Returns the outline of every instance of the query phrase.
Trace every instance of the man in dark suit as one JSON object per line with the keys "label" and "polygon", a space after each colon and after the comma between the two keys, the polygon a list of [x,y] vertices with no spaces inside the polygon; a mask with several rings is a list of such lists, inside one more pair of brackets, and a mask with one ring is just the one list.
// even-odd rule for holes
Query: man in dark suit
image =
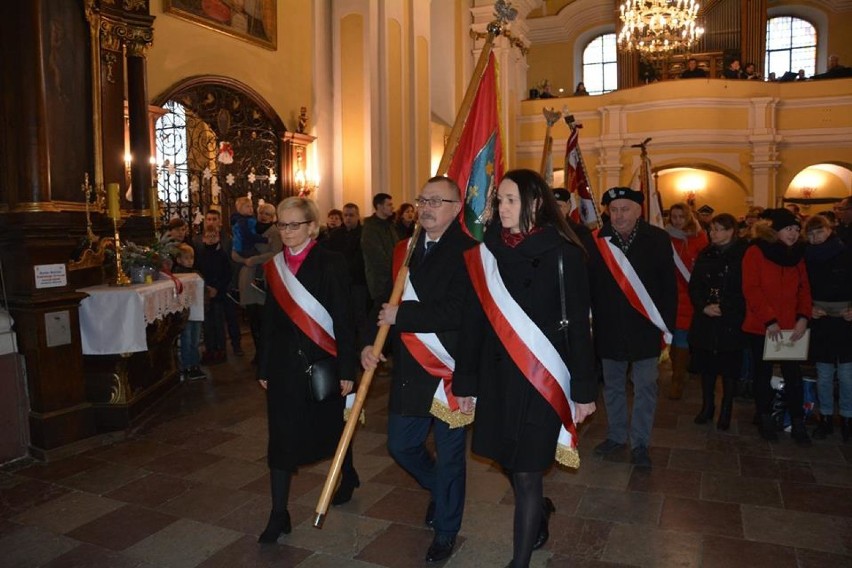
{"label": "man in dark suit", "polygon": [[684,79],[691,78],[707,78],[707,73],[705,70],[698,67],[698,63],[696,58],[689,58],[687,62],[687,69],[681,73],[680,78]]}
{"label": "man in dark suit", "polygon": [[[434,529],[435,535],[426,555],[426,562],[437,562],[450,557],[461,525],[465,494],[465,428],[454,428],[430,415],[433,398],[442,379],[426,370],[421,362],[422,352],[413,341],[419,341],[414,334],[434,334],[449,355],[455,357],[464,299],[471,292],[462,252],[478,244],[464,233],[457,219],[462,206],[460,189],[447,177],[434,177],[427,182],[416,199],[422,231],[416,243],[409,267],[410,283],[418,299],[403,300],[398,306],[383,304],[378,315],[378,325],[392,325],[393,372],[389,404],[388,447],[391,456],[432,495],[425,522]],[[379,360],[372,355],[372,345],[362,351],[361,360],[365,369],[375,368]],[[434,434],[436,453],[434,458],[424,445],[431,428]],[[405,248],[407,240],[397,246]],[[367,337],[375,337],[375,330]],[[395,256],[404,251],[396,250]]]}
{"label": "man in dark suit", "polygon": [[[632,449],[632,463],[639,467],[650,468],[651,462],[648,449],[657,400],[658,360],[664,335],[663,329],[674,330],[677,307],[677,289],[672,247],[667,232],[642,220],[643,193],[619,187],[608,190],[603,196],[603,205],[608,206],[610,220],[594,237],[595,246],[589,249],[594,337],[597,351],[602,360],[604,384],[604,395],[608,424],[607,439],[595,448],[595,454],[606,455],[625,448],[629,438]],[[629,367],[634,389],[632,420],[628,423],[626,384]],[[630,283],[631,276],[638,276],[639,282]],[[644,302],[635,300],[643,297],[642,290],[647,292]],[[628,295],[635,295],[632,303]]]}
{"label": "man in dark suit", "polygon": [[342,253],[346,260],[351,280],[350,293],[354,315],[354,319],[358,332],[361,333],[367,320],[367,312],[370,306],[370,299],[367,289],[364,260],[361,247],[362,228],[358,206],[353,203],[348,203],[343,206],[342,211],[343,225],[329,231],[328,236],[321,244],[327,248]]}

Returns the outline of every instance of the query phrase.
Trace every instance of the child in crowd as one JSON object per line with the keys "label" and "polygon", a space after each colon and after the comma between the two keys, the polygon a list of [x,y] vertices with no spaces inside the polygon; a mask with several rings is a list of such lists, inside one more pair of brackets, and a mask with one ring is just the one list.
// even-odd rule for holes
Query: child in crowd
{"label": "child in crowd", "polygon": [[[199,345],[202,325],[201,321],[187,321],[185,326],[180,335],[180,346],[179,357],[181,368],[181,379],[190,381],[207,378],[207,375],[199,367],[200,359]],[[177,246],[176,261],[173,269],[173,273],[199,273],[193,269],[194,261],[194,249],[186,243],[182,243]]]}
{"label": "child in crowd", "polygon": [[236,199],[235,204],[236,211],[231,217],[233,250],[238,254],[244,258],[254,256],[258,254],[255,245],[268,243],[268,239],[259,234],[257,230],[257,220],[254,216],[254,208],[251,199],[244,196]]}
{"label": "child in crowd", "polygon": [[205,286],[204,321],[203,326],[205,350],[202,360],[203,364],[220,363],[226,361],[225,340],[225,298],[231,278],[230,258],[222,245],[219,232],[215,230],[206,230],[203,235],[201,243],[196,244],[196,266],[204,280]]}

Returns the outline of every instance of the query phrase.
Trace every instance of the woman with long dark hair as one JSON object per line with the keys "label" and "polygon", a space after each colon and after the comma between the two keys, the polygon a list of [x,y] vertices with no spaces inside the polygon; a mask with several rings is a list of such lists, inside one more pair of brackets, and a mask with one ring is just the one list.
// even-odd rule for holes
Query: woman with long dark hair
{"label": "woman with long dark hair", "polygon": [[527,567],[533,550],[547,539],[547,519],[554,509],[551,500],[543,498],[543,474],[556,461],[577,467],[576,426],[595,410],[597,382],[589,324],[590,298],[584,248],[560,211],[550,188],[539,174],[530,170],[507,171],[492,200],[492,216],[482,244],[464,253],[477,301],[468,302],[453,382],[453,392],[460,397],[477,396],[472,451],[500,464],[510,477],[515,496],[512,567]]}
{"label": "woman with long dark hair", "polygon": [[737,221],[731,214],[723,213],[712,218],[709,231],[711,244],[700,252],[694,265],[688,287],[691,304],[694,310],[688,336],[689,344],[692,350],[692,367],[701,375],[702,393],[702,408],[693,422],[703,424],[713,420],[715,409],[715,388],[718,375],[722,377],[723,393],[717,426],[721,430],[729,430],[733,400],[742,365],[742,352],[746,347],[746,340],[741,328],[745,312],[745,301],[742,290],[742,260],[748,243],[737,237]]}
{"label": "woman with long dark hair", "polygon": [[405,202],[401,204],[395,213],[394,218],[394,225],[400,240],[408,238],[412,236],[414,231],[416,215],[416,210],[413,204]]}

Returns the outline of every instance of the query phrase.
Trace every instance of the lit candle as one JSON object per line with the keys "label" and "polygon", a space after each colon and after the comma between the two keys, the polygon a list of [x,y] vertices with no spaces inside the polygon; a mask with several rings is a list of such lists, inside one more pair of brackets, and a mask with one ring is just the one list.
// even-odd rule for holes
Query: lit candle
{"label": "lit candle", "polygon": [[150,189],[150,204],[151,214],[152,218],[156,220],[158,216],[158,188],[155,184]]}
{"label": "lit candle", "polygon": [[119,183],[109,183],[107,186],[107,195],[108,213],[109,217],[115,220],[120,220]]}

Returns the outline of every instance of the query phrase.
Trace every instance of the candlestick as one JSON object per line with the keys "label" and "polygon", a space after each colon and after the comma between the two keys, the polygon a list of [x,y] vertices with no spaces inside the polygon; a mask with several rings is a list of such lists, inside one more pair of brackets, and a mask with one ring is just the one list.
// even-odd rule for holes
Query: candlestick
{"label": "candlestick", "polygon": [[107,187],[108,216],[114,220],[119,220],[120,216],[119,183],[109,183]]}
{"label": "candlestick", "polygon": [[[122,268],[121,245],[118,227],[119,219],[111,215],[114,227],[114,242],[115,250],[116,272],[114,281],[109,283],[112,286],[127,286],[131,284],[131,280],[124,272]],[[108,184],[108,194],[111,195],[109,191],[113,185],[114,185],[117,193],[119,184]]]}
{"label": "candlestick", "polygon": [[85,211],[86,215],[87,229],[87,237],[90,243],[94,243],[97,239],[93,232],[90,214],[90,210],[91,186],[89,182],[89,177],[88,172],[84,172],[84,182],[82,185],[82,189],[84,196]]}

